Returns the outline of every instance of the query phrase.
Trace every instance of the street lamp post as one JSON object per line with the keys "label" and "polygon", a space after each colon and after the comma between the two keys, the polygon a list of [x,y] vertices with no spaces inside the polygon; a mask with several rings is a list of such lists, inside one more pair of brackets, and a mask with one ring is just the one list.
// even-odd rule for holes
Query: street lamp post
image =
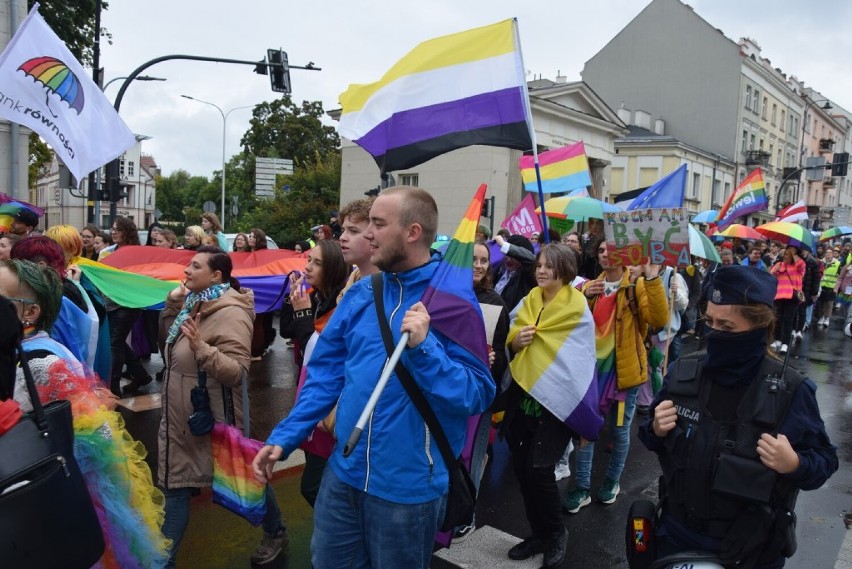
{"label": "street lamp post", "polygon": [[[815,104],[823,102],[826,104],[819,108],[827,111],[832,109],[833,107],[827,99],[821,99],[811,100],[809,99],[804,110],[802,118],[801,146],[800,149],[800,158],[798,164],[801,169],[804,165],[805,143],[805,135],[806,127],[809,122],[807,115],[809,108]],[[807,183],[807,179],[806,177],[805,183]],[[798,198],[798,194],[794,197]]]}
{"label": "street lamp post", "polygon": [[249,105],[233,108],[225,112],[217,105],[213,103],[195,98],[188,95],[181,95],[181,97],[208,105],[217,109],[222,117],[223,121],[222,152],[222,174],[221,197],[221,223],[224,230],[225,223],[225,192],[226,148],[226,132],[227,119],[231,112],[238,110],[255,107],[253,105]]}
{"label": "street lamp post", "polygon": [[[141,75],[134,78],[134,80],[139,81],[165,81],[168,79],[158,77],[143,75]],[[101,90],[105,92],[109,85],[116,81],[127,79],[127,76],[120,76],[112,79],[105,84]]]}

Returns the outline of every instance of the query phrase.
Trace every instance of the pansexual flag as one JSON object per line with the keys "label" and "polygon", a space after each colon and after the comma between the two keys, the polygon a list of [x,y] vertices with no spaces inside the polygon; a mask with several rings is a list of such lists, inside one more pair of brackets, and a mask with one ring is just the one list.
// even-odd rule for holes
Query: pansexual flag
{"label": "pansexual flag", "polygon": [[487,186],[482,183],[477,191],[449,244],[441,262],[434,274],[421,299],[430,314],[430,325],[452,340],[465,348],[487,364],[488,360],[488,353],[485,327],[479,304],[473,289],[473,259],[475,235]]}
{"label": "pansexual flag", "polygon": [[757,168],[748,175],[732,194],[718,214],[717,229],[722,231],[734,222],[739,217],[768,209],[768,203],[765,191],[765,186],[761,169]]}
{"label": "pansexual flag", "polygon": [[342,107],[339,130],[340,134],[356,143],[372,155],[383,173],[408,168],[455,149],[473,145],[489,145],[524,150],[531,149],[530,114],[516,21],[511,19],[496,24],[433,39],[420,44],[395,64],[379,81],[369,84],[352,84],[339,98]]}
{"label": "pansexual flag", "polygon": [[[572,145],[543,152],[539,156],[539,162],[543,193],[560,193],[584,189],[588,186],[592,185],[587,158],[585,152],[584,143],[580,141]],[[529,192],[537,192],[538,188],[533,156],[529,155],[521,157],[519,165],[525,190]]]}

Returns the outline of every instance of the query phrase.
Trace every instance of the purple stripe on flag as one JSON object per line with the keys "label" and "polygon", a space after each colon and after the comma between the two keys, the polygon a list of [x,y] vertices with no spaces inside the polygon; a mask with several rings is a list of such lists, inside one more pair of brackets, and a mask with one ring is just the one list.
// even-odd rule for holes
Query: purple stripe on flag
{"label": "purple stripe on flag", "polygon": [[520,88],[514,87],[507,89],[486,93],[444,103],[398,112],[376,126],[355,142],[374,156],[384,155],[390,149],[409,145],[448,134],[525,121],[525,113]]}
{"label": "purple stripe on flag", "polygon": [[[488,361],[487,342],[484,332],[484,326],[481,315],[473,304],[451,293],[436,289],[430,284],[424,293],[423,298],[428,299],[428,303],[424,300],[431,317],[430,326],[434,328],[469,351],[484,362]],[[481,325],[476,325],[477,320]]]}
{"label": "purple stripe on flag", "polygon": [[735,220],[743,216],[753,213],[766,210],[767,208],[767,202],[764,196],[762,200],[758,199],[755,203],[743,206],[734,210],[730,210],[725,217],[717,222],[717,231],[723,231],[735,222]]}
{"label": "purple stripe on flag", "polygon": [[599,397],[598,393],[597,380],[593,379],[588,388],[580,404],[573,410],[565,421],[568,426],[583,438],[587,440],[593,441],[597,440],[604,421],[599,411]]}
{"label": "purple stripe on flag", "polygon": [[526,151],[532,147],[528,125],[524,120],[516,123],[498,125],[480,129],[449,133],[435,138],[388,150],[385,155],[374,155],[375,160],[382,172],[397,171],[418,165],[430,159],[453,150],[473,145],[481,145],[511,148]]}
{"label": "purple stripe on flag", "polygon": [[289,282],[285,275],[275,275],[271,276],[257,276],[251,277],[247,276],[239,277],[240,284],[241,288],[246,288],[254,291],[255,312],[258,314],[269,312],[275,310],[280,309],[284,300],[289,292]]}

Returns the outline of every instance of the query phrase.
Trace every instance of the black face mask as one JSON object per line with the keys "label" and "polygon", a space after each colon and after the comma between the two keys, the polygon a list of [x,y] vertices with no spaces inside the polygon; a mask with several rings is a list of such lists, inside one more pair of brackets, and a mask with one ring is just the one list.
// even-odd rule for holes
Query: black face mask
{"label": "black face mask", "polygon": [[766,354],[767,328],[759,328],[744,332],[731,332],[716,330],[711,328],[706,341],[707,351],[704,361],[704,368],[711,372],[714,381],[729,386],[746,384],[753,378],[757,368]]}

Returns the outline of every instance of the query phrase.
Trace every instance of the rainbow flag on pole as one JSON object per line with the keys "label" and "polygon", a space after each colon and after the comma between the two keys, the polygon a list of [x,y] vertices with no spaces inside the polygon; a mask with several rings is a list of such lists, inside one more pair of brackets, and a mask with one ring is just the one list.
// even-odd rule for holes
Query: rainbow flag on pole
{"label": "rainbow flag on pole", "polygon": [[477,191],[449,244],[442,260],[435,272],[421,299],[430,314],[430,325],[452,340],[465,348],[484,362],[488,363],[488,354],[485,327],[478,301],[473,290],[473,271],[472,267],[475,235],[487,186],[482,183]]}
{"label": "rainbow flag on pole", "polygon": [[765,192],[765,186],[761,169],[757,168],[748,175],[732,194],[718,214],[717,229],[721,231],[728,227],[739,217],[760,211],[768,210],[768,202]]}
{"label": "rainbow flag on pole", "polygon": [[509,19],[496,24],[437,38],[421,43],[399,61],[376,83],[351,85],[339,98],[342,107],[339,130],[340,134],[356,143],[372,155],[383,173],[412,167],[452,150],[472,145],[486,145],[526,150],[532,149],[525,74],[521,56],[516,20]]}
{"label": "rainbow flag on pole", "polygon": [[[584,143],[580,141],[572,145],[539,153],[539,161],[542,184],[543,193],[560,193],[583,189],[592,184]],[[538,189],[533,155],[521,157],[519,164],[525,191],[537,193]]]}

